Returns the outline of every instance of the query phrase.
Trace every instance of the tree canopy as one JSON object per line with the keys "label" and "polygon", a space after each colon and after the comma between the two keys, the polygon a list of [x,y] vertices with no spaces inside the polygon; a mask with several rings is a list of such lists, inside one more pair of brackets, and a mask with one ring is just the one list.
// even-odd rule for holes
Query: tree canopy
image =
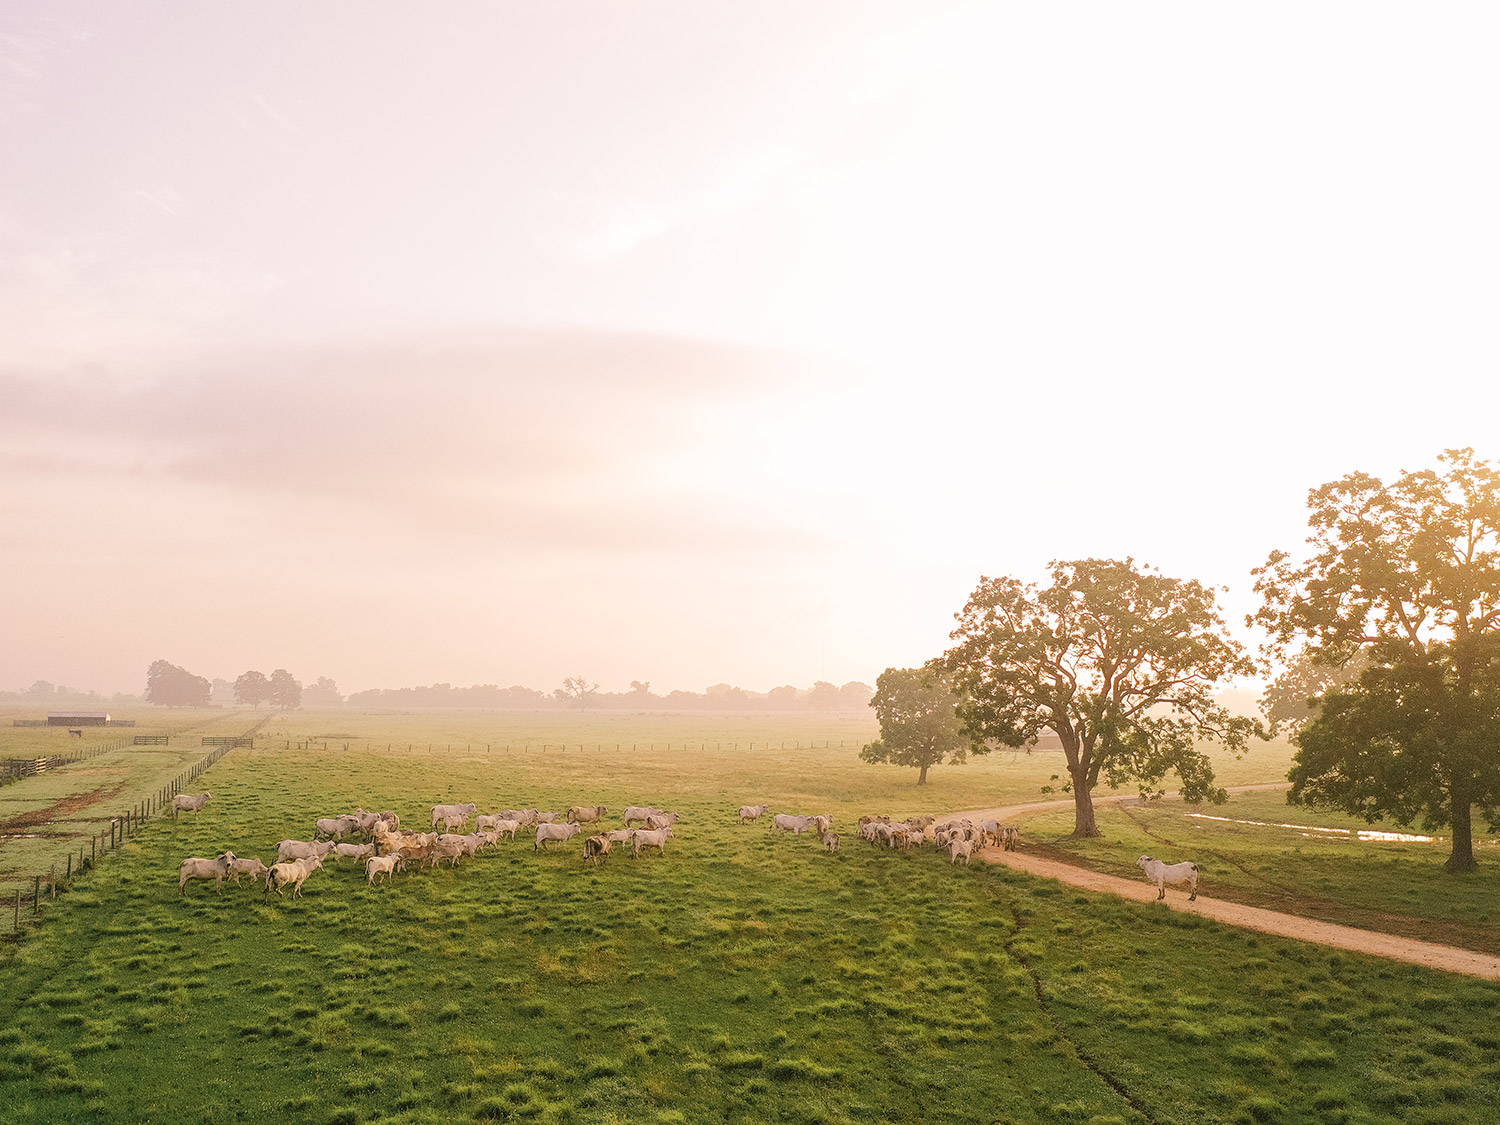
{"label": "tree canopy", "polygon": [[211,682],[206,678],[192,673],[163,659],[152,662],[148,669],[146,693],[146,701],[155,704],[169,706],[190,706],[205,707],[209,705],[211,693]]}
{"label": "tree canopy", "polygon": [[1476,805],[1492,827],[1500,827],[1500,575],[1500,470],[1460,448],[1440,455],[1440,469],[1402,472],[1390,485],[1366,473],[1353,473],[1309,491],[1307,556],[1299,560],[1278,549],[1255,573],[1263,607],[1250,619],[1270,631],[1269,653],[1291,664],[1321,667],[1333,676],[1355,663],[1358,677],[1345,674],[1314,699],[1315,712],[1294,736],[1298,745],[1290,799],[1328,805],[1377,820],[1387,816],[1404,825],[1420,815],[1428,827],[1452,826],[1449,871],[1473,869],[1472,816]]}
{"label": "tree canopy", "polygon": [[934,670],[887,668],[880,676],[870,706],[874,708],[880,724],[881,737],[863,748],[859,756],[869,763],[887,763],[920,769],[917,785],[925,785],[929,768],[945,760],[958,764],[965,760],[967,742],[957,714],[957,699],[950,688]]}
{"label": "tree canopy", "polygon": [[1213,590],[1195,581],[1168,577],[1128,559],[1052,561],[1046,588],[1009,577],[982,579],[957,618],[953,647],[933,665],[947,673],[962,699],[958,712],[976,754],[995,746],[1026,747],[1045,731],[1053,731],[1061,742],[1075,805],[1075,836],[1097,836],[1092,793],[1101,777],[1116,787],[1135,779],[1145,792],[1175,771],[1186,799],[1222,802],[1227,795],[1215,785],[1212,764],[1197,744],[1214,740],[1240,754],[1261,727],[1255,720],[1230,714],[1210,693],[1217,682],[1254,673],[1257,666],[1223,627]]}
{"label": "tree canopy", "polygon": [[258,671],[250,670],[241,674],[234,683],[234,693],[236,702],[256,707],[270,698],[270,684],[266,676]]}
{"label": "tree canopy", "polygon": [[302,685],[285,669],[275,669],[268,680],[268,700],[275,706],[285,710],[295,709],[301,706],[302,696]]}
{"label": "tree canopy", "polygon": [[600,685],[596,682],[590,683],[583,675],[566,677],[561,686],[554,693],[556,698],[567,705],[583,710],[587,709],[597,698]]}

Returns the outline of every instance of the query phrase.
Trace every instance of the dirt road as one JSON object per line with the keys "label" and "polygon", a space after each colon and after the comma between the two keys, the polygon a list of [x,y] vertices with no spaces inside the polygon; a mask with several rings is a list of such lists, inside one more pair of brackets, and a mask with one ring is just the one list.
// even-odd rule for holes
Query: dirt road
{"label": "dirt road", "polygon": [[[1226,924],[1341,949],[1492,980],[1500,979],[1500,957],[1435,943],[1359,929],[1199,895],[1196,901],[1189,902],[1186,893],[1170,889],[1163,908],[1190,911]],[[1157,889],[1144,881],[1121,878],[1019,851],[1006,852],[992,846],[980,853],[987,862],[1006,865],[1034,876],[1050,878],[1085,889],[1148,902],[1156,899]],[[1070,799],[968,811],[958,814],[976,820],[984,818],[1003,820],[1032,812],[1073,806]],[[1287,787],[1283,782],[1230,788],[1230,792],[1266,791]],[[1137,798],[1120,796],[1096,798],[1095,805],[1114,803]]]}

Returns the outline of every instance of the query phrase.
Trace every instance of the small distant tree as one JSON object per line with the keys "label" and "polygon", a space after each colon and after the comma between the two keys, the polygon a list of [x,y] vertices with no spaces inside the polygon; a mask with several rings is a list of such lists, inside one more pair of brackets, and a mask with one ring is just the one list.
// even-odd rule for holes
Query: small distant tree
{"label": "small distant tree", "polygon": [[562,703],[580,710],[585,710],[594,703],[598,694],[599,684],[589,682],[582,676],[566,677],[561,687],[555,691],[554,696]]}
{"label": "small distant tree", "polygon": [[327,677],[319,677],[314,683],[305,687],[302,692],[302,703],[308,707],[329,708],[343,706],[344,698],[340,693],[334,680]]}
{"label": "small distant tree", "polygon": [[839,695],[837,686],[828,681],[816,681],[804,701],[804,705],[810,709],[823,710],[829,710],[836,709],[839,704]]}
{"label": "small distant tree", "polygon": [[205,707],[209,705],[211,694],[211,682],[165,660],[157,660],[148,667],[146,700],[153,704],[176,707],[183,706]]}
{"label": "small distant tree", "polygon": [[286,669],[275,669],[269,680],[269,702],[284,710],[294,709],[301,706],[302,696],[302,685]]}
{"label": "small distant tree", "polygon": [[270,698],[270,684],[266,676],[258,671],[251,670],[241,674],[234,683],[234,696],[237,703],[255,708]]}
{"label": "small distant tree", "polygon": [[650,682],[646,681],[632,680],[629,686],[632,695],[644,697],[650,695]]}
{"label": "small distant tree", "polygon": [[875,709],[880,724],[881,738],[865,746],[858,756],[867,762],[892,764],[920,769],[917,785],[926,785],[928,768],[945,760],[955,764],[966,761],[967,740],[957,713],[958,699],[939,675],[928,669],[905,669],[889,668],[878,678],[874,695],[869,705]]}

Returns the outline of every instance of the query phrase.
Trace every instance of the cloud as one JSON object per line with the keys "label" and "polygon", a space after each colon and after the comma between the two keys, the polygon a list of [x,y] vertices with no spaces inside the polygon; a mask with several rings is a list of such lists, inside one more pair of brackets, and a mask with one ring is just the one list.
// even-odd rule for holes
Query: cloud
{"label": "cloud", "polygon": [[572,549],[604,541],[654,549],[735,536],[766,518],[764,513],[727,503],[688,479],[664,486],[657,465],[713,443],[705,425],[786,389],[798,367],[789,359],[753,349],[661,337],[556,331],[456,334],[410,337],[377,345],[267,349],[213,357],[146,383],[77,372],[65,377],[0,372],[0,471],[15,480],[107,480],[148,504],[153,493],[187,489],[285,513],[300,511],[308,527],[357,514],[387,528],[419,526],[452,534]]}

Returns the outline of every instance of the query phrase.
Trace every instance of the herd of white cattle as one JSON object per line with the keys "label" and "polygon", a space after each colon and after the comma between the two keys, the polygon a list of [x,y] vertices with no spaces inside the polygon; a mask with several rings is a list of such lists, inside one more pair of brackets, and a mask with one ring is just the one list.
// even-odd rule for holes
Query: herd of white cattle
{"label": "herd of white cattle", "polygon": [[[238,884],[243,875],[264,884],[263,898],[291,887],[293,899],[301,897],[303,883],[331,856],[335,865],[347,858],[363,865],[369,885],[411,868],[436,867],[446,860],[451,867],[506,839],[514,841],[518,831],[534,828],[533,851],[546,851],[551,844],[562,845],[589,826],[601,830],[609,811],[605,805],[571,806],[564,814],[528,808],[481,815],[474,803],[432,805],[429,832],[403,830],[395,811],[369,812],[363,809],[315,820],[312,840],[281,840],[274,864],[226,851],[213,858],[190,857],[179,866],[179,892],[185,894],[189,880],[213,880],[219,894],[226,879]],[[1013,851],[1021,841],[1018,827],[992,819],[938,818],[926,814],[897,820],[886,814],[858,817],[858,836],[874,847],[901,851],[931,844],[950,855],[950,864],[968,863],[975,851],[990,845]],[[622,828],[595,832],[583,839],[583,860],[597,867],[617,846],[629,849],[633,859],[652,847],[663,856],[680,814],[649,806],[629,806],[624,811]],[[769,830],[776,835],[814,833],[828,854],[839,851],[840,839],[831,814],[770,815]],[[1200,866],[1190,862],[1169,865],[1144,855],[1136,863],[1164,899],[1166,884],[1186,884],[1195,900]],[[736,812],[741,825],[758,821],[770,813],[768,805],[741,805]],[[210,794],[178,795],[173,806],[198,813]]]}
{"label": "herd of white cattle", "polygon": [[[564,814],[531,808],[479,814],[475,803],[432,805],[429,832],[403,830],[395,811],[369,812],[359,807],[352,813],[315,819],[311,840],[283,840],[278,844],[276,862],[268,864],[258,858],[237,856],[227,850],[212,858],[190,857],[179,864],[179,891],[184,894],[189,880],[213,880],[219,893],[226,879],[238,884],[245,874],[264,884],[264,896],[291,888],[293,898],[300,898],[304,882],[331,857],[335,865],[347,858],[363,864],[368,884],[391,879],[396,872],[447,863],[451,866],[507,839],[514,841],[519,830],[535,828],[534,851],[565,843],[589,825],[601,828],[609,811],[606,806],[572,806]],[[681,814],[653,807],[631,806],[624,811],[624,828],[593,834],[584,840],[584,859],[596,866],[618,846],[629,847],[633,858],[654,847],[662,857]],[[187,800],[199,800],[197,805],[182,804],[196,812],[210,796],[205,793]],[[467,831],[471,817],[474,821],[473,831]]]}

